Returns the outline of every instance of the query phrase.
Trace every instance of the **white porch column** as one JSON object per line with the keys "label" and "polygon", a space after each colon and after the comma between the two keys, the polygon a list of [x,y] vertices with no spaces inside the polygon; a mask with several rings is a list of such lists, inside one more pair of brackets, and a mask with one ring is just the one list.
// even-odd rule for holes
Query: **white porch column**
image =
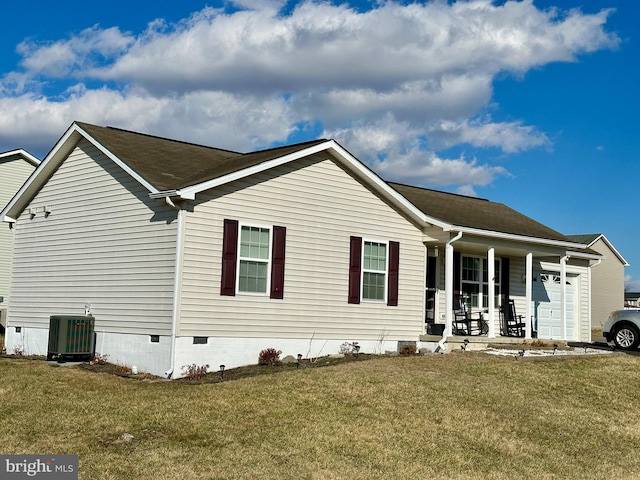
{"label": "white porch column", "polygon": [[488,338],[495,338],[495,249],[491,247],[487,251],[488,271]]}
{"label": "white porch column", "polygon": [[525,339],[532,339],[532,321],[533,315],[532,282],[533,278],[532,265],[533,264],[532,260],[533,256],[532,252],[527,252],[525,259],[525,289],[526,307],[525,311],[526,315],[525,320]]}
{"label": "white porch column", "polygon": [[562,339],[566,341],[567,321],[566,294],[566,266],[569,256],[563,256],[560,261],[560,268],[561,300],[561,311],[562,333]]}
{"label": "white porch column", "polygon": [[454,251],[453,246],[449,241],[445,248],[445,321],[446,325],[445,330],[445,336],[448,337],[452,335],[453,302],[453,255]]}

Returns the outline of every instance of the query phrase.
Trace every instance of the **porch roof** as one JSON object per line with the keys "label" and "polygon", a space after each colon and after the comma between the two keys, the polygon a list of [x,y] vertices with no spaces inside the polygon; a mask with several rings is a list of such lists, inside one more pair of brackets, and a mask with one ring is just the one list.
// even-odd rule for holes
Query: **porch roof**
{"label": "porch roof", "polygon": [[501,203],[493,202],[486,199],[472,197],[405,185],[397,183],[389,182],[389,185],[397,191],[427,215],[449,224],[453,227],[464,227],[482,230],[570,243],[576,243],[574,240],[524,215]]}

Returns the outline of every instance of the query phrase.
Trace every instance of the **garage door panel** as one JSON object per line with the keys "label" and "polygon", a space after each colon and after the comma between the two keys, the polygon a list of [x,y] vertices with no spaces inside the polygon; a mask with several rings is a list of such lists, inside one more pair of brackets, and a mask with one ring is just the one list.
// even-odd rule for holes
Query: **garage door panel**
{"label": "garage door panel", "polygon": [[[533,288],[534,311],[538,328],[538,338],[542,338],[562,340],[563,323],[562,316],[562,294],[559,274],[551,272],[536,272]],[[565,294],[567,314],[566,339],[574,339],[574,287],[568,277],[566,287]]]}

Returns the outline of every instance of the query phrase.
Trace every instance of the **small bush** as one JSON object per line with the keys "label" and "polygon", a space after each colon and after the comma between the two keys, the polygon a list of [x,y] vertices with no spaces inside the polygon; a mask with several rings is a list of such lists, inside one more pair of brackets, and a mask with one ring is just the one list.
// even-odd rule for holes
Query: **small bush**
{"label": "small bush", "polygon": [[196,364],[187,365],[182,367],[183,372],[184,376],[187,380],[199,380],[203,378],[207,373],[209,368],[209,364],[198,366]]}
{"label": "small bush", "polygon": [[416,353],[416,346],[411,344],[405,344],[403,345],[402,345],[399,351],[399,354],[402,355],[408,356],[409,355],[415,355]]}
{"label": "small bush", "polygon": [[259,365],[278,366],[282,365],[282,361],[280,360],[280,356],[282,352],[273,348],[268,348],[261,351],[259,355],[259,359],[258,361]]}
{"label": "small bush", "polygon": [[105,365],[107,362],[108,354],[103,354],[97,353],[91,358],[90,363],[92,365]]}
{"label": "small bush", "polygon": [[130,367],[126,365],[116,364],[114,368],[115,373],[118,375],[128,375],[132,373],[131,367]]}

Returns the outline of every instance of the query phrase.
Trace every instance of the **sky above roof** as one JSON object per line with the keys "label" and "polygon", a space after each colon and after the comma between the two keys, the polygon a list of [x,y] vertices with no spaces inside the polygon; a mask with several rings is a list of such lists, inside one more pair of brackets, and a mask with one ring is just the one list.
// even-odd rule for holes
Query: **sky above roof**
{"label": "sky above roof", "polygon": [[36,0],[5,4],[2,15],[11,19],[0,30],[0,152],[20,147],[42,158],[74,120],[106,125],[244,152],[318,138],[333,138],[387,180],[488,198],[505,204],[565,234],[604,233],[631,265],[626,270],[631,288],[640,291],[640,225],[634,187],[640,175],[637,113],[640,109],[639,8],[637,2],[565,0],[513,1],[439,1],[415,3],[371,2],[332,3],[243,0],[232,2],[117,0],[92,4],[71,0],[52,2]]}

